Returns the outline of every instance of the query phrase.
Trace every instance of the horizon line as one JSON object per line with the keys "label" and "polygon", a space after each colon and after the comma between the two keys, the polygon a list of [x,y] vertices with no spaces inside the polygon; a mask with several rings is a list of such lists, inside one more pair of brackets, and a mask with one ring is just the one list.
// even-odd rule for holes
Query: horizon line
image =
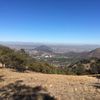
{"label": "horizon line", "polygon": [[39,42],[29,41],[31,42],[27,41],[0,41],[0,45],[1,43],[12,44],[16,44],[14,43],[19,44],[26,44],[24,43],[29,44],[35,44],[48,45],[100,45],[100,44],[96,43],[98,44],[94,43],[57,43],[53,42],[55,43],[51,42],[53,43],[49,42]]}

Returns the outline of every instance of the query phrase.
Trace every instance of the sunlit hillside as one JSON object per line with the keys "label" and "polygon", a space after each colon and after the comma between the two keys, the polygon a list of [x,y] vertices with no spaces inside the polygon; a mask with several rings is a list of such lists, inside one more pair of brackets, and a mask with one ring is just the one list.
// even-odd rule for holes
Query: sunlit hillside
{"label": "sunlit hillside", "polygon": [[[30,72],[20,73],[13,70],[2,68],[4,69],[0,69],[0,100],[12,100],[13,97],[13,100],[19,100],[15,98],[21,98],[20,100],[30,100],[28,97],[32,97],[32,94],[33,96],[35,98],[35,96],[39,99],[36,99],[30,99],[33,100],[68,100],[100,100],[100,83],[98,83],[98,78],[90,76],[74,76],[68,75],[70,76],[64,75],[46,74],[36,73]],[[48,94],[48,98],[50,99],[43,99],[42,97],[45,97],[45,94]],[[38,98],[41,96],[42,99],[40,99]],[[41,94],[42,92],[42,96]],[[38,97],[36,96],[40,96]],[[25,99],[26,98],[28,99]]]}

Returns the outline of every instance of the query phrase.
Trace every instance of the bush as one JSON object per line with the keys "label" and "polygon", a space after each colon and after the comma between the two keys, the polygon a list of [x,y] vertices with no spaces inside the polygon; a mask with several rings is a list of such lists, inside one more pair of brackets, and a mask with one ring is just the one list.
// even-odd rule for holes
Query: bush
{"label": "bush", "polygon": [[72,72],[78,75],[83,75],[87,72],[86,71],[83,65],[80,64],[78,65],[73,68],[72,67]]}
{"label": "bush", "polygon": [[91,65],[91,69],[90,69],[92,74],[100,74],[100,63],[94,63],[92,64]]}

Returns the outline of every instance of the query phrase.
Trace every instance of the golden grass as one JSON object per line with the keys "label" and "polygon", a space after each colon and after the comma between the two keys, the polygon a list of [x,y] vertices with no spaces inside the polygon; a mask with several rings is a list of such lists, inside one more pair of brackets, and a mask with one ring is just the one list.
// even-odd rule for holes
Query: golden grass
{"label": "golden grass", "polygon": [[0,88],[1,88],[6,85],[10,83],[13,83],[19,80],[21,80],[24,82],[22,83],[33,87],[38,86],[42,86],[46,88],[47,88],[51,95],[53,95],[59,99],[60,100],[100,100],[100,88],[96,88],[93,84],[97,83],[98,80],[94,77],[86,76],[80,76],[66,75],[62,75],[48,74],[44,74],[32,72],[24,73],[20,73],[13,71],[9,69],[0,69],[0,76],[4,76],[3,79],[5,81],[1,81],[0,84]]}

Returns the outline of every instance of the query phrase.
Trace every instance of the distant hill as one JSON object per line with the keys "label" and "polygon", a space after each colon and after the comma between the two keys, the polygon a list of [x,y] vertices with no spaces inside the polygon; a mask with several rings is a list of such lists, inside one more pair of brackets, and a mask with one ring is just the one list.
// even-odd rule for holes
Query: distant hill
{"label": "distant hill", "polygon": [[85,52],[76,53],[78,52],[73,52],[63,53],[63,55],[68,57],[75,58],[100,58],[100,48],[98,48],[91,51]]}
{"label": "distant hill", "polygon": [[34,50],[41,52],[53,53],[53,51],[50,47],[43,45],[40,46],[35,48]]}
{"label": "distant hill", "polygon": [[93,57],[100,58],[100,48],[96,48],[98,49],[92,50],[90,53],[89,51],[88,57]]}

